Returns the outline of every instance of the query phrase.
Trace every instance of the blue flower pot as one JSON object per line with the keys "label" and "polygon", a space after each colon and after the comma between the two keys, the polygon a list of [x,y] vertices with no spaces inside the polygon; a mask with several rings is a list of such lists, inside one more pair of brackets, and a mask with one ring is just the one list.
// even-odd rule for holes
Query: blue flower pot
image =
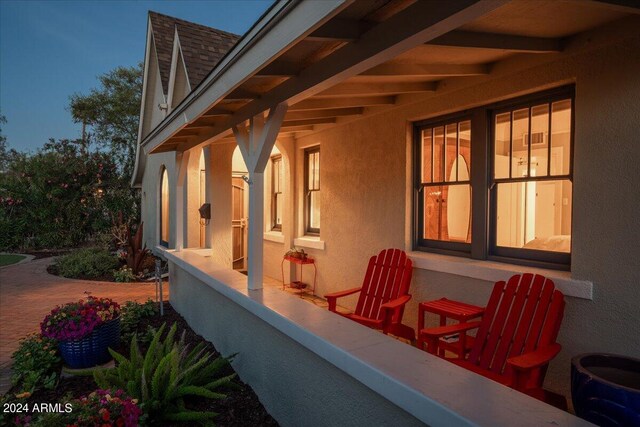
{"label": "blue flower pot", "polygon": [[599,426],[604,427],[640,426],[640,359],[604,353],[581,354],[572,359],[571,376],[572,399],[575,411],[578,416]]}
{"label": "blue flower pot", "polygon": [[79,369],[92,367],[104,364],[112,359],[108,349],[118,347],[120,340],[120,319],[116,318],[94,329],[91,334],[81,339],[74,340],[60,341],[58,345],[62,357],[68,367],[74,369]]}

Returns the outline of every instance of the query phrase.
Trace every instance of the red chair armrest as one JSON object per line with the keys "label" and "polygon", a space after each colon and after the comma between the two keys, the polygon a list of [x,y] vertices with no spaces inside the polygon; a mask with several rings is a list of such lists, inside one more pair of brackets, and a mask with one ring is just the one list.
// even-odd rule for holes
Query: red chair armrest
{"label": "red chair armrest", "polygon": [[409,295],[405,295],[381,305],[381,309],[387,312],[387,315],[391,312],[401,307],[407,303],[411,298],[413,296]]}
{"label": "red chair armrest", "polygon": [[548,363],[561,351],[561,344],[556,343],[549,346],[538,348],[537,350],[507,359],[507,364],[517,371],[526,371],[540,367]]}
{"label": "red chair armrest", "polygon": [[346,290],[337,292],[325,295],[329,305],[329,311],[336,312],[337,299],[346,296],[360,292],[362,288],[353,288]]}

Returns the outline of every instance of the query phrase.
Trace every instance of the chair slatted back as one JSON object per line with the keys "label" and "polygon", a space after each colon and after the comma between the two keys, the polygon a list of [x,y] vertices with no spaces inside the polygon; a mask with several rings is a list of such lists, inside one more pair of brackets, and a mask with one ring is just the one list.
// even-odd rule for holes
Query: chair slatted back
{"label": "chair slatted back", "polygon": [[[507,282],[501,281],[495,284],[467,361],[481,368],[500,374],[511,375],[505,371],[506,360],[510,357],[533,351],[537,348],[555,343],[562,319],[565,305],[563,294],[555,288],[553,281],[540,275],[525,274],[512,276]],[[546,367],[531,377],[529,381],[532,386],[541,386]]]}
{"label": "chair slatted back", "polygon": [[[404,251],[397,249],[384,249],[376,256],[370,258],[368,266],[354,314],[372,319],[381,319],[383,314],[380,309],[381,305],[408,293],[412,275],[412,262],[406,255]],[[402,314],[402,310],[394,315],[393,321],[398,321]]]}

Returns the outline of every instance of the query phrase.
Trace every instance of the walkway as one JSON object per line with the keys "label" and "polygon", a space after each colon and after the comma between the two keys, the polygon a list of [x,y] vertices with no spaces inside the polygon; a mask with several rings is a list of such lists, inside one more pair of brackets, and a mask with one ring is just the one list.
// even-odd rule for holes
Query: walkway
{"label": "walkway", "polygon": [[[28,334],[39,330],[39,323],[54,306],[77,300],[85,297],[84,291],[90,292],[92,296],[109,297],[122,304],[130,299],[143,302],[150,298],[155,298],[155,285],[151,283],[111,283],[68,279],[48,274],[46,268],[52,261],[51,257],[30,262],[8,266],[0,270],[0,395],[4,394],[10,386],[10,375],[11,355],[18,348],[19,340]],[[165,300],[169,299],[166,285],[164,291]]]}

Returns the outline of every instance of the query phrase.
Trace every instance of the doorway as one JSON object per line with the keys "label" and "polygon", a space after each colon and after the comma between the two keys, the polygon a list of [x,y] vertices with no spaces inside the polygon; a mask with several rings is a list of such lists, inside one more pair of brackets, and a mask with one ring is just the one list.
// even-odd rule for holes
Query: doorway
{"label": "doorway", "polygon": [[246,198],[247,194],[245,190],[246,183],[241,175],[234,175],[232,179],[232,257],[234,270],[246,270],[247,260],[246,247],[247,249],[247,233],[248,219],[245,215],[247,202]]}

